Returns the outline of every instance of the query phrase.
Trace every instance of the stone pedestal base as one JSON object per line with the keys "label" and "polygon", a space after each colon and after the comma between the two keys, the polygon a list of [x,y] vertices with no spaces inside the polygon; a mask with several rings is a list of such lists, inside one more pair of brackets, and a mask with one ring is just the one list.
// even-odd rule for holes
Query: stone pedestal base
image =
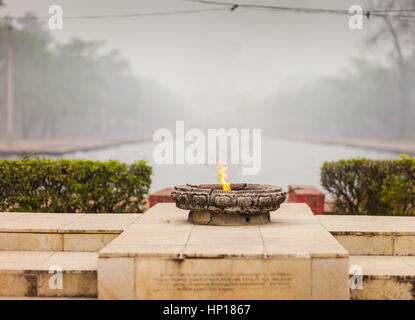
{"label": "stone pedestal base", "polygon": [[283,204],[269,223],[255,226],[250,225],[230,227],[191,224],[187,220],[188,213],[172,204],[159,203],[130,226],[99,253],[98,266],[98,295],[100,299],[165,299],[169,300],[208,299],[340,299],[349,299],[349,260],[347,252],[319,222],[306,204]]}
{"label": "stone pedestal base", "polygon": [[195,224],[202,225],[217,225],[215,226],[224,225],[230,226],[243,225],[261,225],[270,222],[270,213],[266,212],[257,214],[233,214],[215,213],[205,210],[200,211],[190,211],[188,217],[188,222]]}

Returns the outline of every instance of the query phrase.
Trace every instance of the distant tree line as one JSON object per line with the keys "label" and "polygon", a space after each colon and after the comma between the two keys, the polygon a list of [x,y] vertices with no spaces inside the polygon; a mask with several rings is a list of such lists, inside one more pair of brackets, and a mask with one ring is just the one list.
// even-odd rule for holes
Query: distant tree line
{"label": "distant tree line", "polygon": [[[373,56],[387,56],[387,62],[382,65],[363,59],[354,60],[351,68],[338,77],[329,77],[311,82],[300,90],[275,97],[269,101],[266,113],[274,115],[275,125],[270,129],[273,133],[280,134],[317,135],[353,138],[357,137],[387,139],[415,140],[415,21],[386,17],[379,20],[371,20],[365,24],[373,27],[367,40],[367,48]],[[412,13],[415,17],[415,0],[391,1],[371,1],[371,8],[382,8],[386,10],[407,10],[407,15]]]}
{"label": "distant tree line", "polygon": [[26,18],[15,20],[10,33],[6,20],[0,24],[0,139],[6,137],[7,117],[8,57],[9,47],[12,46],[13,89],[13,116],[14,138],[18,139],[126,135],[151,132],[155,128],[168,124],[169,116],[173,114],[174,100],[168,91],[150,79],[139,77],[133,73],[127,61],[123,59],[118,51],[106,52],[104,43],[79,39],[73,39],[66,43],[57,43],[36,19],[28,19],[32,14],[26,14]]}
{"label": "distant tree line", "polygon": [[[274,133],[279,134],[328,136],[352,138],[402,139],[406,140],[415,139],[415,126],[408,125],[404,127],[408,117],[413,122],[415,118],[413,102],[403,114],[401,110],[400,72],[395,68],[378,66],[362,60],[355,60],[354,69],[349,71],[340,77],[329,77],[314,81],[296,92],[287,93],[280,96],[270,103],[268,112],[274,115],[275,122]],[[409,70],[414,74],[415,64],[411,63]],[[411,100],[414,101],[414,90],[411,94]],[[413,88],[415,84],[413,79],[410,84]]]}

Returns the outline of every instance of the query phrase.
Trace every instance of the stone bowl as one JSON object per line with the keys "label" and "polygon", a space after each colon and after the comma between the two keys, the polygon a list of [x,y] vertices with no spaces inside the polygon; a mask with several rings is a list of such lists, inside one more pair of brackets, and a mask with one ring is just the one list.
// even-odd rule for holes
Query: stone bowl
{"label": "stone bowl", "polygon": [[186,210],[190,210],[188,218],[189,222],[197,224],[222,225],[241,225],[264,224],[270,222],[270,212],[278,209],[281,203],[285,201],[286,197],[286,193],[281,188],[276,186],[256,184],[244,184],[231,184],[231,191],[223,191],[220,184],[183,185],[175,186],[171,194],[173,200],[175,201],[178,208]]}

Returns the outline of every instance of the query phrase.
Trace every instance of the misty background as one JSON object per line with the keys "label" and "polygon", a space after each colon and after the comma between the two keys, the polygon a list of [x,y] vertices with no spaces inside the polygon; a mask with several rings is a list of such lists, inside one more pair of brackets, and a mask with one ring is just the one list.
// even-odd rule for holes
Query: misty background
{"label": "misty background", "polygon": [[[14,87],[14,139],[28,140],[97,137],[131,137],[150,136],[154,130],[163,127],[174,129],[176,120],[185,120],[185,128],[261,128],[264,135],[270,137],[329,137],[409,141],[415,140],[414,112],[415,18],[401,19],[374,17],[364,19],[363,30],[351,30],[348,25],[349,15],[309,14],[240,8],[205,12],[156,16],[122,17],[95,19],[65,19],[66,16],[110,15],[178,11],[222,7],[179,0],[158,0],[152,1],[62,0],[57,3],[52,0],[4,0],[4,6],[0,6],[0,17],[13,16],[11,37],[13,45]],[[358,4],[369,10],[415,9],[415,0],[358,1],[330,0],[302,1],[262,0],[260,4],[269,5],[347,10],[351,5]],[[6,140],[7,72],[9,33],[7,26],[10,20],[0,19],[0,140]],[[49,30],[47,20],[49,7],[55,4],[62,5],[64,15],[63,30]],[[335,156],[319,157],[313,164],[313,171],[325,160],[342,155],[365,156],[364,152],[351,152],[347,150]],[[297,144],[280,149],[298,157],[307,152],[293,152],[293,148],[305,149]],[[105,159],[97,153],[80,153],[82,157]],[[134,154],[134,158],[151,157],[149,150]],[[241,0],[236,3],[258,4],[258,1]],[[263,148],[282,148],[280,144],[271,144]],[[372,157],[391,157],[395,155],[381,153]],[[313,148],[308,154],[318,154],[323,151]],[[278,155],[266,153],[263,158],[274,158]],[[406,15],[415,15],[413,10]]]}

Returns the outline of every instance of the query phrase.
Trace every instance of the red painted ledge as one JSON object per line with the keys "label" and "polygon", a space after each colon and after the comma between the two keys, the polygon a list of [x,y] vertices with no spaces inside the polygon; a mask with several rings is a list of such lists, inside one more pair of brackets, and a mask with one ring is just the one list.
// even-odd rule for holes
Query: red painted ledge
{"label": "red painted ledge", "polygon": [[288,191],[289,193],[287,202],[298,203],[307,203],[310,208],[315,215],[324,215],[325,194],[315,187],[311,185],[289,185]]}
{"label": "red painted ledge", "polygon": [[165,188],[150,195],[149,198],[149,205],[150,209],[152,207],[158,203],[169,203],[174,202],[172,198],[171,199],[171,194],[172,188]]}

